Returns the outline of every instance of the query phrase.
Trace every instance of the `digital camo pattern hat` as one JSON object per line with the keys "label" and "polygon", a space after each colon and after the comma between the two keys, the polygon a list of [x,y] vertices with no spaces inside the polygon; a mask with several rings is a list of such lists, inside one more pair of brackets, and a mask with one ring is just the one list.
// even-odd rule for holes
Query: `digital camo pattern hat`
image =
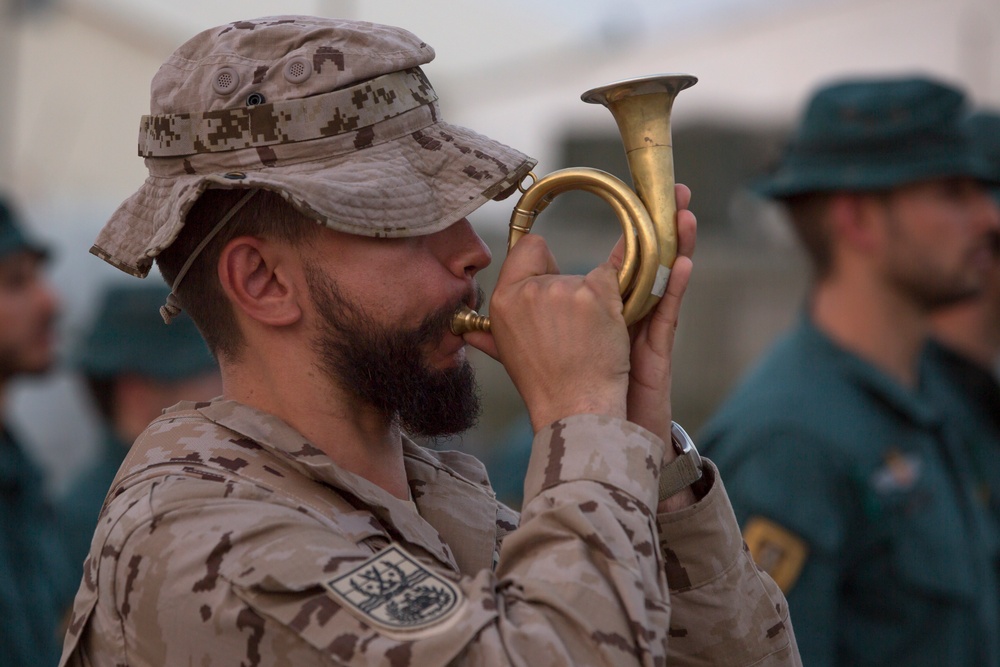
{"label": "digital camo pattern hat", "polygon": [[867,191],[889,188],[926,179],[966,176],[990,182],[999,177],[973,149],[962,120],[967,112],[965,95],[954,87],[922,77],[905,78],[848,80],[825,86],[817,91],[810,100],[799,127],[777,169],[753,187],[761,195],[780,198],[812,192],[840,190]]}
{"label": "digital camo pattern hat", "polygon": [[429,234],[451,225],[491,199],[501,199],[510,194],[536,162],[526,155],[474,132],[442,122],[436,94],[419,67],[434,59],[434,49],[403,29],[357,21],[298,16],[277,16],[233,23],[202,32],[180,47],[160,68],[151,84],[151,114],[142,118],[138,150],[150,172],[143,186],[119,207],[96,240],[91,252],[132,275],[146,277],[154,258],[175,239],[193,202],[208,188],[262,188],[282,194],[296,209],[333,229],[360,235],[394,237]]}

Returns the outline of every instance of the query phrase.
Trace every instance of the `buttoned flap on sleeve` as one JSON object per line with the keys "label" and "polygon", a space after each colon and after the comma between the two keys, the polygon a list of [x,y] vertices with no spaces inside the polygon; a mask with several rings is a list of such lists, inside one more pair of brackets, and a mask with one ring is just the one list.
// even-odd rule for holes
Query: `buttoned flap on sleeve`
{"label": "buttoned flap on sleeve", "polygon": [[664,557],[672,604],[670,654],[673,665],[801,665],[785,598],[777,585],[755,565],[744,543],[727,494],[714,464],[703,458],[705,473],[711,486],[707,495],[694,506],[675,512],[657,515],[660,545]]}

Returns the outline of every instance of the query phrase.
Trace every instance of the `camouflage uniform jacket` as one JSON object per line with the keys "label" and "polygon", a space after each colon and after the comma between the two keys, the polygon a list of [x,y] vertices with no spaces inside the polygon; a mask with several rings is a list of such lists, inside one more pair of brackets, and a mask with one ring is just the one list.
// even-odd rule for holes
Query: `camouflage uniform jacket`
{"label": "camouflage uniform jacket", "polygon": [[538,434],[526,482],[526,504],[521,519],[495,500],[482,465],[465,454],[428,451],[405,441],[405,462],[413,503],[402,501],[336,465],[282,421],[238,403],[219,401],[208,404],[183,404],[153,422],[132,448],[105,503],[64,643],[63,665],[216,665],[526,665],[798,664],[798,656],[782,593],[750,561],[724,491],[710,464],[711,489],[701,503],[677,513],[655,517],[657,470],[665,444],[632,423],[586,414],[557,422]]}

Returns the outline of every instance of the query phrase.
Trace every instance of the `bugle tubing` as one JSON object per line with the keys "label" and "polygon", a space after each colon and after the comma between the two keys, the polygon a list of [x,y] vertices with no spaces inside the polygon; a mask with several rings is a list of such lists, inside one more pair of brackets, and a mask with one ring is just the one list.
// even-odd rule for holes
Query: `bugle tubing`
{"label": "bugle tubing", "polygon": [[[646,316],[663,295],[677,249],[675,184],[670,119],[673,103],[678,93],[696,83],[696,77],[682,74],[667,74],[625,80],[589,90],[580,97],[585,102],[602,104],[611,111],[623,140],[634,190],[617,178],[603,171],[585,167],[564,169],[549,174],[526,189],[512,212],[507,245],[509,251],[522,236],[530,232],[537,216],[557,195],[570,190],[581,190],[595,194],[608,202],[619,219],[625,242],[624,260],[618,274],[620,292],[623,299],[623,316],[629,326]],[[464,306],[455,315],[450,328],[458,335],[474,330],[490,331],[490,319]]]}

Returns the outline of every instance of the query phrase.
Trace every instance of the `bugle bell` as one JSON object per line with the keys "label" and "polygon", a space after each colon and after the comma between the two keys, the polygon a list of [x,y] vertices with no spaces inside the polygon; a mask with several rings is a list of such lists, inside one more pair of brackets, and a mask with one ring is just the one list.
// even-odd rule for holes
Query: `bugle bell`
{"label": "bugle bell", "polygon": [[[585,102],[602,104],[612,112],[623,140],[634,190],[607,172],[591,168],[570,168],[552,172],[524,190],[512,213],[507,244],[508,252],[522,236],[530,232],[537,216],[558,195],[570,190],[583,190],[599,196],[612,207],[621,224],[625,247],[623,262],[618,274],[620,292],[623,299],[623,316],[629,326],[649,313],[662,296],[677,252],[676,209],[670,116],[674,99],[679,92],[695,84],[698,78],[683,74],[667,74],[630,79],[591,89],[580,97]],[[456,314],[450,326],[457,335],[476,330],[490,331],[490,319],[464,306]]]}

